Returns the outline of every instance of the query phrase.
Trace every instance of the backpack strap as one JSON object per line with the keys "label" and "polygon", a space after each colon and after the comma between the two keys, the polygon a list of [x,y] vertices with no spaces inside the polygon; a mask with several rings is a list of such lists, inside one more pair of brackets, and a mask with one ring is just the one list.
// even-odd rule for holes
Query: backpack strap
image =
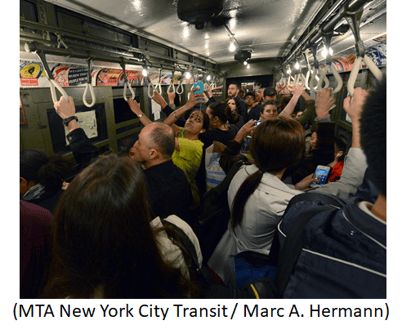
{"label": "backpack strap", "polygon": [[328,205],[322,205],[324,206],[313,207],[308,210],[301,213],[298,217],[297,223],[293,225],[285,240],[281,251],[279,254],[276,278],[275,278],[278,294],[282,298],[285,289],[292,271],[300,255],[303,245],[303,231],[308,222],[316,215],[322,212],[332,209],[334,209]]}
{"label": "backpack strap", "polygon": [[243,160],[239,160],[231,167],[225,178],[217,187],[213,188],[217,194],[217,196],[220,196],[225,190],[226,192],[234,176],[240,168],[243,164],[244,166],[244,162]]}

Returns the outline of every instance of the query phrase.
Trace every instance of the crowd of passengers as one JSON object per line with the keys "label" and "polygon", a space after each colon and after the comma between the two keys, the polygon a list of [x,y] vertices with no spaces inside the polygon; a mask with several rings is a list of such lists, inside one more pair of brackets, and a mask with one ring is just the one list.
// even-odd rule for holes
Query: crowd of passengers
{"label": "crowd of passengers", "polygon": [[[152,122],[142,110],[140,104],[130,98],[126,101],[143,126],[137,140],[127,153],[100,155],[78,124],[72,97],[66,102],[63,97],[54,105],[61,121],[68,129],[67,139],[74,156],[74,162],[59,155],[50,156],[42,150],[25,150],[20,153],[20,209],[21,227],[20,298],[195,298],[208,297],[206,290],[196,279],[191,257],[180,241],[183,232],[195,248],[197,266],[205,265],[217,284],[229,289],[237,289],[233,256],[246,250],[268,255],[288,204],[293,197],[304,192],[333,195],[346,202],[322,227],[319,222],[305,232],[317,261],[300,257],[282,297],[292,298],[385,298],[386,262],[386,223],[385,144],[386,85],[384,80],[371,91],[356,88],[353,97],[345,98],[343,108],[351,119],[352,131],[351,143],[334,136],[335,124],[331,119],[330,111],[335,101],[330,88],[324,88],[312,98],[302,86],[286,86],[290,94],[278,95],[284,86],[257,88],[246,92],[233,83],[228,86],[226,101],[216,102],[210,87],[203,93],[195,93],[197,87],[193,88],[186,103],[179,107],[174,106],[175,93],[168,93],[168,102],[155,90],[152,98],[167,116],[162,122]],[[226,193],[231,215],[226,230],[210,257],[205,260],[196,233],[206,187],[205,150],[216,141],[224,145],[219,165],[227,174],[238,161],[244,162],[231,181]],[[331,166],[331,171],[327,183],[318,186],[313,176],[318,165]],[[292,228],[284,225],[281,230]]]}

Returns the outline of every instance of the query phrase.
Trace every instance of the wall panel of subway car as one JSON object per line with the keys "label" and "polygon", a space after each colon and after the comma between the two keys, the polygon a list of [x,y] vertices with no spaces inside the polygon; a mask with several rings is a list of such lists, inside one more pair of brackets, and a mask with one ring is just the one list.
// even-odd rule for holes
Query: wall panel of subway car
{"label": "wall panel of subway car", "polygon": [[20,0],[20,298],[386,298],[386,185],[385,181],[386,47],[386,0],[252,0],[185,0]]}

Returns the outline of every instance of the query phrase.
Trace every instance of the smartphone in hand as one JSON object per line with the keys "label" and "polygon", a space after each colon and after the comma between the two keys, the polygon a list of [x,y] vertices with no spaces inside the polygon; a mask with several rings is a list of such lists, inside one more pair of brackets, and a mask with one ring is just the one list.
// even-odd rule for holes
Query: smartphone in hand
{"label": "smartphone in hand", "polygon": [[313,176],[313,178],[317,179],[320,181],[318,182],[312,182],[312,184],[316,184],[321,185],[326,183],[328,179],[331,168],[331,167],[328,166],[318,165]]}
{"label": "smartphone in hand", "polygon": [[[204,85],[202,81],[198,81],[194,83],[193,88],[199,87],[198,90],[194,91],[194,94],[202,93],[201,94],[204,92]],[[204,101],[201,99],[197,100],[200,101]]]}

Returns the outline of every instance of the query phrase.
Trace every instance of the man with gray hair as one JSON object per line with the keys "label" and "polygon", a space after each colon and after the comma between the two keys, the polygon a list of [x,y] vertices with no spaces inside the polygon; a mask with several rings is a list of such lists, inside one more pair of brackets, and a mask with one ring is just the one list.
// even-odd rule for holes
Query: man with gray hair
{"label": "man with gray hair", "polygon": [[145,168],[144,172],[147,182],[148,196],[153,213],[162,219],[172,214],[175,214],[187,222],[192,199],[191,188],[183,171],[173,163],[171,159],[175,146],[175,136],[172,128],[164,123],[152,123],[145,126],[141,131],[133,147],[134,151],[134,160],[142,164]]}

